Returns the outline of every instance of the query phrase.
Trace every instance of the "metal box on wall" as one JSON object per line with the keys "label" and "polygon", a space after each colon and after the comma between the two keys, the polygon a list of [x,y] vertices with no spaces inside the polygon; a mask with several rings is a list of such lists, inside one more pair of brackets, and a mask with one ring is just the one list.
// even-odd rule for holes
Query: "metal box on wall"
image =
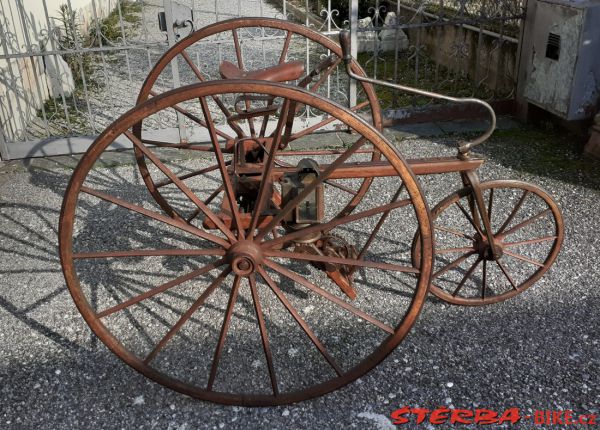
{"label": "metal box on wall", "polygon": [[534,16],[527,19],[534,19],[533,51],[531,55],[531,73],[526,84],[524,96],[530,102],[567,120],[578,120],[590,118],[596,111],[600,96],[600,0],[585,1],[551,0],[538,0],[536,6]]}

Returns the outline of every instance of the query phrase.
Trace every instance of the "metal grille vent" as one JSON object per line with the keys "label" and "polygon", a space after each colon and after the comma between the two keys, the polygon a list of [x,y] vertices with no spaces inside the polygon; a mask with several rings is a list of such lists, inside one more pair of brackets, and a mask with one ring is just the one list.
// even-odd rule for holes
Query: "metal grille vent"
{"label": "metal grille vent", "polygon": [[560,44],[561,38],[559,34],[549,33],[547,42],[546,51],[546,57],[555,60],[559,60],[560,48]]}

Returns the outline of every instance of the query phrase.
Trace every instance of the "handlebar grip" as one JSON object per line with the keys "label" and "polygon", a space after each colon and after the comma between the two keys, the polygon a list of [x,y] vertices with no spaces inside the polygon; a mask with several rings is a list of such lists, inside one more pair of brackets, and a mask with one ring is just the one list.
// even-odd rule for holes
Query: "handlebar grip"
{"label": "handlebar grip", "polygon": [[350,32],[347,30],[341,30],[339,33],[339,40],[342,51],[342,59],[348,64],[352,59],[350,47]]}

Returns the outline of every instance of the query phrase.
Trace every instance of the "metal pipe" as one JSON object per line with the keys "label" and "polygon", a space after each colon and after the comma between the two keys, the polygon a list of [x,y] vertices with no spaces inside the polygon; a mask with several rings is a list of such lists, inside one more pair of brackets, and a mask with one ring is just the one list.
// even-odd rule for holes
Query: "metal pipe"
{"label": "metal pipe", "polygon": [[490,115],[491,119],[490,126],[482,135],[471,141],[459,143],[458,148],[459,152],[462,157],[468,157],[471,149],[487,140],[492,134],[496,126],[496,116],[492,107],[485,101],[475,98],[459,98],[419,89],[407,86],[360,76],[353,73],[350,66],[352,58],[350,51],[350,34],[346,29],[339,32],[339,39],[342,50],[343,59],[346,65],[346,71],[350,78],[363,82],[384,86],[419,95],[453,102],[463,104],[467,104],[471,103],[480,105],[486,109]]}

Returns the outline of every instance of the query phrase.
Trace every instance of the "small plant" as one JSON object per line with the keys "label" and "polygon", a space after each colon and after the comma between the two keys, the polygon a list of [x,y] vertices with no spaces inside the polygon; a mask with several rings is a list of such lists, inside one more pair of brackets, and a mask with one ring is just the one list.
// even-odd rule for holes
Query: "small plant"
{"label": "small plant", "polygon": [[138,14],[142,11],[142,5],[126,0],[121,0],[115,7],[106,18],[99,20],[99,22],[93,22],[90,27],[88,37],[90,45],[93,46],[121,41],[132,34],[133,30],[137,28],[141,19]]}
{"label": "small plant", "polygon": [[[81,31],[81,25],[74,11],[66,4],[61,4],[58,11],[59,17],[55,18],[59,23],[59,44],[63,50],[80,50],[83,46],[85,39]],[[93,71],[91,58],[85,55],[81,52],[76,52],[72,53],[64,53],[63,57],[71,70],[76,87],[82,87],[84,79],[88,77]]]}

